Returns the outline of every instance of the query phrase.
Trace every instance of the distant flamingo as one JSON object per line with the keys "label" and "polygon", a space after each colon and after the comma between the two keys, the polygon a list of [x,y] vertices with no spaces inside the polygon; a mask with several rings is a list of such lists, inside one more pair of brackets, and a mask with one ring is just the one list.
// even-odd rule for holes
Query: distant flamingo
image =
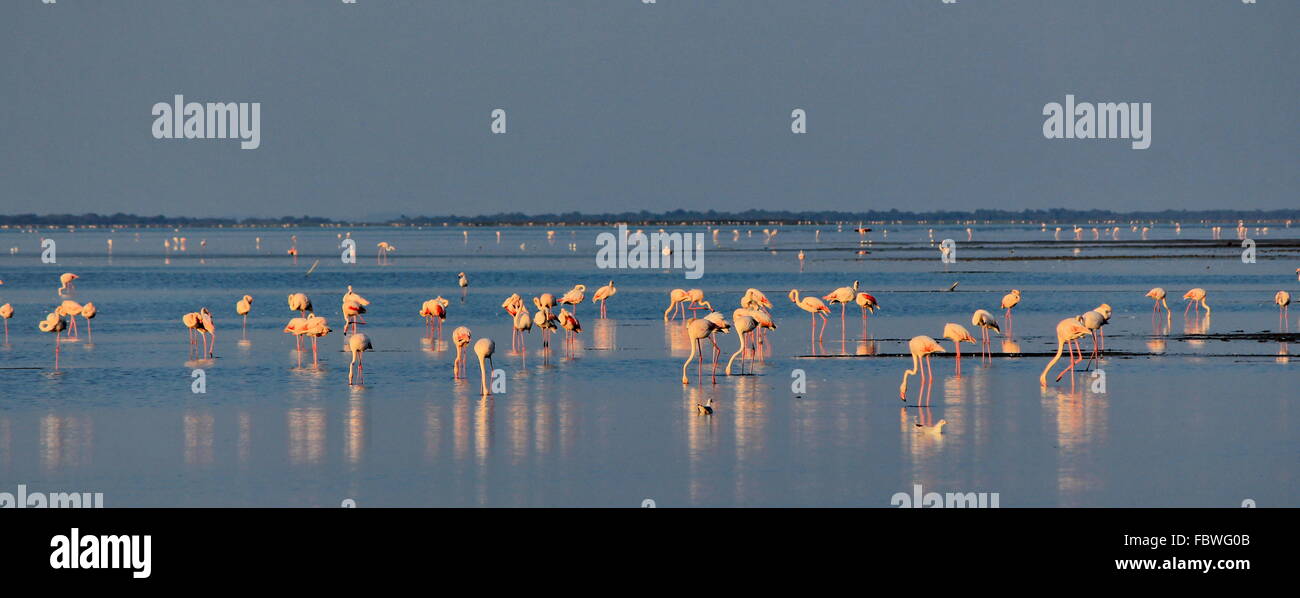
{"label": "distant flamingo", "polygon": [[[1070,370],[1078,363],[1082,361],[1082,350],[1078,346],[1077,339],[1088,335],[1092,332],[1073,318],[1067,318],[1057,323],[1056,332],[1058,343],[1058,348],[1054,357],[1048,363],[1040,375],[1040,384],[1043,388],[1047,386],[1046,376],[1050,370],[1059,360],[1066,344],[1071,344],[1070,363],[1056,378],[1058,382],[1066,371]],[[1074,359],[1076,348],[1078,353],[1078,360]]]}
{"label": "distant flamingo", "polygon": [[377,264],[384,264],[388,262],[388,253],[395,251],[395,247],[387,242],[385,241],[377,244],[378,251],[377,252]]}
{"label": "distant flamingo", "polygon": [[[824,333],[824,329],[828,320],[827,314],[831,311],[821,300],[814,297],[803,297],[801,300],[798,289],[792,289],[787,297],[801,309],[810,313],[811,317],[810,323],[812,327],[810,330],[810,336],[816,332],[816,318],[819,314],[823,320],[821,332]],[[821,335],[817,334],[817,340],[821,340]]]}
{"label": "distant flamingo", "polygon": [[608,299],[612,297],[617,293],[617,289],[613,284],[611,279],[608,284],[597,289],[593,295],[592,302],[600,302],[600,319],[606,319],[606,303]]}
{"label": "distant flamingo", "polygon": [[251,305],[254,299],[249,295],[245,295],[236,303],[236,311],[243,319],[242,330],[246,337],[246,327],[247,317],[251,310]]}
{"label": "distant flamingo", "polygon": [[1207,292],[1202,288],[1193,288],[1184,294],[1183,299],[1188,300],[1187,306],[1185,309],[1185,318],[1188,310],[1195,304],[1197,307],[1197,313],[1199,318],[1199,309],[1203,306],[1206,310],[1207,315],[1211,312],[1210,307],[1206,302]]}
{"label": "distant flamingo", "polygon": [[68,291],[72,291],[75,290],[74,281],[80,277],[73,273],[63,273],[60,277],[61,286],[59,287],[58,292],[61,295]]}
{"label": "distant flamingo", "polygon": [[1289,317],[1288,308],[1291,301],[1291,296],[1287,291],[1281,290],[1276,293],[1274,297],[1274,302],[1279,308],[1279,318],[1284,322],[1284,326],[1289,330]]}
{"label": "distant flamingo", "polygon": [[1005,320],[1007,328],[1007,336],[1012,336],[1013,322],[1012,309],[1021,302],[1021,291],[1017,289],[1013,289],[1002,298],[1000,306],[1005,310]]}
{"label": "distant flamingo", "polygon": [[989,311],[981,309],[978,309],[973,313],[971,321],[973,325],[980,327],[982,332],[982,357],[985,356],[991,360],[991,346],[989,334],[989,330],[991,329],[1001,333],[1000,327]]}
{"label": "distant flamingo", "polygon": [[475,343],[474,350],[478,358],[481,375],[481,385],[482,395],[487,396],[491,395],[487,382],[487,376],[488,368],[493,366],[485,367],[485,361],[491,364],[491,359],[495,351],[495,343],[491,340],[487,338],[481,338]]}
{"label": "distant flamingo", "polygon": [[960,357],[961,359],[960,346],[960,342],[968,342],[973,344],[976,342],[967,329],[960,325],[955,323],[947,323],[944,328],[943,337],[952,341],[954,344],[956,356],[956,376],[960,378],[961,374]]}
{"label": "distant flamingo", "polygon": [[352,365],[356,364],[356,374],[358,383],[363,383],[364,379],[363,370],[363,364],[364,352],[373,350],[373,346],[371,341],[367,335],[363,333],[356,333],[348,337],[348,348],[352,355],[352,359],[349,365],[348,381],[351,386],[353,383],[353,372]]}
{"label": "distant flamingo", "polygon": [[452,339],[456,349],[456,356],[453,363],[453,379],[465,378],[465,362],[464,351],[472,339],[472,334],[470,329],[464,326],[460,326],[455,329],[452,334]]}
{"label": "distant flamingo", "polygon": [[8,303],[0,305],[0,319],[3,319],[4,323],[4,327],[5,343],[8,344],[8,321],[13,317],[14,313],[12,305]]}
{"label": "distant flamingo", "polygon": [[38,328],[43,332],[55,333],[55,353],[54,370],[58,371],[59,364],[60,342],[60,332],[66,328],[66,323],[58,313],[51,312],[44,320],[38,324]]}
{"label": "distant flamingo", "polygon": [[757,320],[748,313],[750,310],[743,309],[738,309],[733,312],[733,324],[739,341],[739,345],[738,349],[730,358],[725,369],[726,375],[730,376],[732,363],[737,356],[741,356],[740,373],[744,374],[744,359],[743,354],[750,344],[747,340],[746,335],[751,334],[758,327]]}
{"label": "distant flamingo", "polygon": [[901,399],[906,403],[907,380],[910,375],[920,374],[920,380],[918,392],[918,405],[922,402],[926,387],[931,384],[933,375],[930,365],[930,354],[946,351],[933,338],[922,335],[912,337],[909,342],[909,349],[912,357],[913,365],[911,369],[905,371],[899,390]]}
{"label": "distant flamingo", "polygon": [[701,342],[707,338],[712,342],[714,347],[714,363],[712,373],[712,381],[716,384],[716,374],[717,358],[721,351],[712,337],[715,332],[720,330],[726,334],[726,329],[718,326],[716,322],[706,318],[698,319],[693,318],[687,322],[686,329],[688,340],[692,346],[692,350],[682,369],[682,383],[687,386],[689,382],[686,371],[691,361],[699,355],[699,376],[702,380],[702,359],[703,361]]}
{"label": "distant flamingo", "polygon": [[469,282],[465,273],[461,271],[458,275],[458,285],[461,289],[462,293],[461,302],[464,303],[466,299]]}

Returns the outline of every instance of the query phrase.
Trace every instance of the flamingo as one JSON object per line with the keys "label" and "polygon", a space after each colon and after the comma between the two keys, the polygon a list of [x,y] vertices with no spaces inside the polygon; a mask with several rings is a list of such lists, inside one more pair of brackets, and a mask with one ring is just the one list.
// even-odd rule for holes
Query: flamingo
{"label": "flamingo", "polygon": [[581,332],[582,328],[576,316],[568,312],[566,309],[562,308],[558,315],[558,319],[560,326],[566,330],[566,346],[572,352],[577,339],[577,334]]}
{"label": "flamingo", "polygon": [[371,341],[367,335],[363,333],[355,333],[348,338],[348,348],[352,355],[352,359],[349,365],[348,381],[349,385],[353,385],[353,372],[352,365],[356,364],[356,374],[358,383],[362,383],[364,379],[363,370],[363,360],[364,352],[373,350],[373,346]]}
{"label": "flamingo", "polygon": [[317,339],[328,335],[332,330],[328,327],[326,319],[316,316],[310,313],[305,322],[306,329],[304,334],[312,338],[313,350],[313,364],[318,364]]}
{"label": "flamingo", "polygon": [[60,332],[66,328],[67,324],[57,312],[52,312],[46,316],[44,320],[38,324],[38,328],[43,332],[50,332],[55,334],[55,357],[54,370],[58,371],[60,347]]}
{"label": "flamingo", "polygon": [[723,319],[721,327],[716,320],[711,320],[706,317],[698,319],[692,318],[686,324],[688,339],[692,345],[692,350],[682,369],[682,383],[687,386],[689,382],[686,372],[690,362],[699,354],[699,375],[702,379],[702,353],[701,344],[702,340],[707,338],[714,344],[714,366],[711,374],[712,380],[716,384],[716,372],[717,358],[720,353],[720,349],[713,338],[713,334],[717,331],[727,332],[728,327]]}
{"label": "flamingo", "polygon": [[464,303],[467,295],[467,289],[469,285],[469,282],[465,273],[461,271],[458,275],[458,285],[461,289],[462,293],[461,302]]}
{"label": "flamingo", "polygon": [[549,348],[549,335],[558,329],[558,320],[548,307],[547,307],[536,298],[534,300],[538,310],[534,316],[534,324],[541,329],[542,335],[542,346],[544,351]]}
{"label": "flamingo", "polygon": [[84,319],[85,319],[88,333],[88,340],[93,343],[93,336],[91,332],[91,325],[90,320],[97,316],[97,308],[92,302],[88,302],[82,307],[81,314]]}
{"label": "flamingo", "polygon": [[1013,327],[1012,318],[1012,308],[1016,306],[1021,300],[1021,291],[1017,289],[1013,289],[1001,299],[1000,307],[1006,310],[1005,321],[1008,328],[1007,336],[1011,336]]}
{"label": "flamingo", "polygon": [[388,254],[393,251],[395,251],[395,247],[387,242],[385,241],[377,244],[377,264],[387,263],[388,259]]}
{"label": "flamingo", "polygon": [[251,310],[251,305],[254,299],[249,295],[245,295],[236,303],[236,314],[242,316],[243,320],[242,329],[246,336],[246,325],[247,317]]}
{"label": "flamingo", "polygon": [[741,307],[753,310],[771,310],[772,304],[761,290],[754,288],[749,288],[742,297],[741,302]]}
{"label": "flamingo", "polygon": [[900,399],[906,402],[907,379],[910,375],[919,374],[921,380],[918,392],[918,405],[921,403],[927,383],[932,383],[932,370],[930,366],[930,355],[939,352],[946,352],[933,338],[922,335],[912,337],[909,342],[909,348],[913,362],[913,367],[905,371],[900,388]]}
{"label": "flamingo", "polygon": [[492,395],[486,382],[488,369],[485,366],[485,361],[490,363],[495,350],[495,343],[491,340],[487,338],[482,338],[475,343],[474,350],[478,358],[481,375],[481,383],[482,395],[487,396]]}
{"label": "flamingo", "polygon": [[194,351],[196,342],[195,335],[197,330],[202,326],[200,313],[196,312],[190,312],[182,315],[182,323],[187,327],[189,338],[191,355]]}
{"label": "flamingo", "polygon": [[1076,322],[1088,329],[1089,333],[1092,337],[1094,342],[1094,348],[1090,359],[1096,359],[1098,355],[1098,349],[1097,332],[1108,323],[1108,319],[1099,311],[1093,310],[1076,317]]}
{"label": "flamingo", "polygon": [[1001,333],[999,325],[989,311],[981,309],[978,309],[973,313],[971,321],[973,325],[980,327],[982,330],[982,356],[988,356],[991,360],[991,346],[988,331],[991,329]]}
{"label": "flamingo", "polygon": [[519,294],[513,293],[502,303],[501,307],[513,318],[519,310],[524,307],[523,301]]}
{"label": "flamingo", "polygon": [[57,292],[61,295],[67,291],[71,291],[75,290],[74,281],[79,278],[78,274],[70,273],[64,273],[60,275],[60,281],[61,285]]}
{"label": "flamingo", "polygon": [[215,345],[215,328],[211,313],[205,306],[198,312],[202,326],[200,333],[206,332],[210,338],[207,351],[207,357],[211,359],[214,355]]}
{"label": "flamingo", "polygon": [[366,313],[366,308],[358,302],[345,300],[342,306],[342,312],[345,318],[345,323],[344,334],[347,334],[347,327],[350,323],[354,334],[357,332],[357,325],[360,314]]}
{"label": "flamingo", "polygon": [[601,306],[600,313],[600,319],[606,319],[606,301],[617,293],[617,289],[610,280],[608,284],[597,289],[593,295],[592,302],[600,302]]}
{"label": "flamingo", "polygon": [[423,303],[419,314],[425,318],[430,340],[435,337],[435,330],[438,338],[440,338],[442,323],[447,318],[446,308],[449,304],[448,300],[439,296]]}
{"label": "flamingo", "polygon": [[757,320],[748,313],[751,310],[743,309],[738,309],[733,312],[733,324],[736,331],[739,342],[738,350],[730,357],[725,370],[725,374],[730,376],[732,363],[737,356],[741,356],[741,366],[740,368],[742,375],[744,371],[744,358],[742,355],[747,347],[746,335],[752,333],[758,326]]}
{"label": "flamingo", "polygon": [[298,311],[301,317],[305,318],[308,311],[312,311],[312,303],[306,294],[302,293],[293,293],[288,296],[288,306],[291,311]]}
{"label": "flamingo", "polygon": [[[801,309],[810,313],[811,317],[810,324],[811,324],[810,337],[816,329],[815,321],[818,314],[823,318],[823,324],[821,332],[824,333],[824,329],[828,320],[827,314],[830,312],[829,308],[820,300],[815,297],[803,297],[801,300],[798,289],[792,289],[788,295],[789,299]],[[821,335],[817,334],[817,339],[821,340]]]}
{"label": "flamingo", "polygon": [[[670,290],[670,303],[664,314],[664,321],[668,321],[677,317],[678,313],[683,310],[683,305],[689,300],[689,296],[686,290],[678,288]],[[672,318],[669,317],[669,312],[673,312]]]}
{"label": "flamingo", "polygon": [[[1284,290],[1280,290],[1275,294],[1273,302],[1279,307],[1279,318],[1284,322],[1286,327],[1289,329],[1289,318],[1288,309],[1291,298],[1290,294]],[[0,313],[0,317],[4,314]]]}
{"label": "flamingo", "polygon": [[[1090,330],[1078,322],[1076,318],[1066,318],[1058,323],[1056,327],[1056,333],[1058,341],[1058,348],[1053,359],[1049,361],[1040,376],[1040,386],[1047,387],[1046,375],[1059,359],[1066,344],[1071,342],[1070,364],[1055,378],[1058,382],[1067,370],[1073,369],[1074,365],[1082,361],[1082,350],[1078,346],[1077,339],[1090,334]],[[1075,352],[1078,348],[1079,359],[1075,360]]]}
{"label": "flamingo", "polygon": [[841,305],[842,327],[843,328],[845,317],[845,310],[848,303],[855,301],[857,291],[859,287],[859,281],[855,281],[851,287],[841,287],[822,297],[823,300],[829,303],[836,303]]}
{"label": "flamingo", "polygon": [[7,303],[0,305],[0,319],[3,319],[4,323],[4,327],[5,343],[8,344],[8,321],[14,316],[14,310],[11,304]]}
{"label": "flamingo", "polygon": [[954,344],[956,356],[956,376],[960,377],[961,373],[960,362],[960,342],[968,342],[974,344],[975,340],[966,328],[956,323],[946,323],[943,332],[943,337],[951,340]]}
{"label": "flamingo", "polygon": [[857,292],[855,296],[855,303],[862,309],[862,319],[865,326],[868,322],[868,312],[874,314],[875,310],[881,309],[875,297],[865,292]]}
{"label": "flamingo", "polygon": [[453,365],[453,379],[463,378],[465,366],[464,361],[464,351],[472,339],[472,334],[469,328],[461,326],[455,329],[452,334],[452,339],[456,349],[456,356]]}
{"label": "flamingo", "polygon": [[302,337],[308,332],[308,320],[304,317],[291,318],[283,330],[284,333],[291,334],[295,337],[296,350],[300,352],[303,350],[302,343]]}
{"label": "flamingo", "polygon": [[[1107,303],[1103,303],[1093,310],[1100,314],[1105,319],[1101,325],[1102,326],[1108,324],[1112,316],[1112,308]],[[1098,335],[1100,338],[1100,349],[1104,352],[1105,344],[1105,340],[1104,329],[1099,327],[1097,331]]]}
{"label": "flamingo", "polygon": [[713,309],[710,303],[704,299],[704,292],[700,289],[691,289],[686,292],[691,304],[687,308],[691,310],[707,309],[711,311]]}
{"label": "flamingo", "polygon": [[516,351],[521,351],[526,353],[526,345],[524,335],[530,332],[533,326],[533,321],[525,306],[521,305],[519,311],[515,314],[512,325],[513,331],[512,341],[517,342],[514,346]]}
{"label": "flamingo", "polygon": [[1156,287],[1147,292],[1145,296],[1154,300],[1153,307],[1153,315],[1160,310],[1161,306],[1168,315],[1169,309],[1165,300],[1166,298],[1166,292],[1164,288]]}
{"label": "flamingo", "polygon": [[69,337],[77,337],[77,328],[75,322],[75,317],[82,314],[83,305],[71,300],[64,300],[56,309],[60,316],[64,316],[68,317],[70,322],[69,327]]}
{"label": "flamingo", "polygon": [[1206,310],[1208,316],[1211,310],[1206,301],[1207,292],[1202,288],[1193,288],[1184,294],[1183,299],[1188,300],[1187,306],[1185,309],[1185,318],[1188,311],[1193,305],[1197,305],[1197,313],[1199,318],[1199,309],[1203,306]]}
{"label": "flamingo", "polygon": [[[362,296],[354,292],[353,287],[349,284],[342,300],[344,304],[351,302],[357,304],[363,308],[367,308],[372,303]],[[360,318],[360,323],[365,324],[364,318]],[[359,313],[366,313],[366,309],[362,309]],[[353,323],[354,333],[356,323],[355,319]]]}
{"label": "flamingo", "polygon": [[573,314],[576,316],[576,307],[581,304],[585,297],[586,286],[582,284],[577,284],[569,291],[564,294],[558,301],[559,304],[574,306]]}

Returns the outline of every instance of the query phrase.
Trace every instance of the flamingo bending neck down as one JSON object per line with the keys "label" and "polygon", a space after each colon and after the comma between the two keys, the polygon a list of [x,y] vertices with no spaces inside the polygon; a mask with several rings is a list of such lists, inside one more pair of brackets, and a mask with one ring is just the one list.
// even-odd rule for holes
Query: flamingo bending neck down
{"label": "flamingo bending neck down", "polygon": [[38,324],[38,329],[44,332],[53,333],[55,338],[55,348],[54,353],[55,357],[54,364],[54,369],[57,373],[59,366],[60,340],[60,334],[66,327],[66,323],[60,315],[56,312],[52,312],[46,316],[44,320]]}
{"label": "flamingo bending neck down", "polygon": [[1188,303],[1185,309],[1185,318],[1189,309],[1195,304],[1198,317],[1199,317],[1199,308],[1204,307],[1208,316],[1211,310],[1206,301],[1207,292],[1202,288],[1193,288],[1185,293],[1183,297]]}
{"label": "flamingo bending neck down", "polygon": [[453,379],[458,379],[466,377],[465,372],[466,368],[464,352],[472,339],[472,334],[469,328],[461,326],[455,329],[452,334],[452,339],[456,349],[456,356],[453,363]]}
{"label": "flamingo bending neck down", "polygon": [[364,351],[373,350],[373,346],[371,341],[365,333],[355,333],[347,338],[348,344],[348,349],[353,356],[349,365],[348,382],[350,386],[353,385],[354,378],[353,369],[355,363],[356,375],[356,382],[361,385],[364,381],[363,366]]}
{"label": "flamingo bending neck down", "polygon": [[747,309],[736,309],[733,315],[733,325],[736,331],[739,342],[739,349],[730,357],[725,370],[726,375],[731,375],[731,366],[737,356],[741,356],[740,373],[744,374],[744,359],[743,354],[747,348],[750,349],[752,367],[753,346],[747,339],[747,335],[752,336],[758,325],[757,320],[749,314]]}
{"label": "flamingo bending neck down", "polygon": [[987,357],[991,362],[991,346],[989,332],[990,329],[996,331],[1001,334],[1000,328],[994,317],[987,310],[979,309],[973,313],[971,321],[973,325],[978,326],[982,332],[982,358]]}
{"label": "flamingo bending neck down", "polygon": [[489,396],[492,394],[489,389],[487,382],[487,373],[492,366],[485,367],[485,361],[490,365],[492,356],[495,350],[495,342],[487,338],[481,338],[475,344],[474,349],[478,359],[481,375],[481,391],[483,396]]}
{"label": "flamingo bending neck down", "polygon": [[961,363],[960,342],[967,342],[974,344],[976,341],[966,328],[956,323],[947,323],[944,328],[943,337],[949,339],[954,343],[956,358],[956,375],[959,379],[961,375]]}
{"label": "flamingo bending neck down", "polygon": [[[1076,318],[1067,318],[1057,323],[1056,332],[1058,343],[1058,347],[1054,357],[1048,363],[1040,375],[1040,384],[1043,388],[1047,386],[1046,376],[1050,370],[1059,360],[1066,345],[1070,343],[1070,364],[1055,378],[1058,382],[1066,371],[1070,370],[1078,363],[1082,361],[1082,350],[1078,346],[1077,339],[1090,334],[1090,330],[1078,322]],[[1075,357],[1076,348],[1078,352],[1078,360]]]}
{"label": "flamingo bending neck down", "polygon": [[713,356],[712,382],[716,384],[716,370],[718,357],[722,351],[713,336],[716,331],[727,333],[729,326],[720,315],[717,319],[701,318],[691,318],[686,325],[686,330],[692,349],[682,369],[682,384],[689,385],[689,379],[685,372],[692,360],[699,356],[698,371],[698,376],[702,381],[702,341],[707,338],[712,342],[714,350]]}
{"label": "flamingo bending neck down", "polygon": [[913,367],[905,372],[899,389],[900,393],[900,399],[906,402],[907,380],[910,375],[919,374],[920,378],[918,393],[918,404],[920,404],[924,396],[924,391],[928,385],[932,383],[932,370],[930,366],[930,354],[946,351],[933,338],[923,335],[919,335],[912,338],[909,342],[909,348],[913,362]]}

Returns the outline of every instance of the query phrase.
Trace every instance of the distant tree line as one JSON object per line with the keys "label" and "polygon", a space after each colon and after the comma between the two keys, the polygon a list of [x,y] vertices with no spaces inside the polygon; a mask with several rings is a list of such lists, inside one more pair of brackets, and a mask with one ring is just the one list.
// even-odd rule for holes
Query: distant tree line
{"label": "distant tree line", "polygon": [[342,221],[313,216],[269,218],[208,218],[153,216],[120,213],[105,215],[95,213],[77,214],[24,214],[0,215],[0,226],[11,227],[89,226],[112,227],[242,227],[381,226],[601,225],[624,223],[642,225],[756,223],[768,224],[885,223],[938,223],[971,222],[996,223],[1025,222],[1056,222],[1209,221],[1228,222],[1243,220],[1252,222],[1300,220],[1300,210],[1179,210],[1116,212],[1107,210],[1077,210],[1057,208],[1044,210],[1020,210],[928,211],[873,210],[861,212],[827,211],[748,210],[740,212],[677,210],[662,212],[647,211],[593,214],[574,212],[535,214],[516,212],[474,216],[407,216],[381,221]]}

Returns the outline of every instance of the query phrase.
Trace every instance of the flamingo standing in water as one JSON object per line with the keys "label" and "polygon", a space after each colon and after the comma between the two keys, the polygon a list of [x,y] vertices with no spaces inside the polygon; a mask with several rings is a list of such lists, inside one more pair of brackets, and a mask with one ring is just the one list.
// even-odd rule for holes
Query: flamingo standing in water
{"label": "flamingo standing in water", "polygon": [[305,322],[306,329],[304,334],[312,338],[313,350],[313,364],[318,364],[317,340],[322,337],[326,336],[333,331],[328,327],[326,319],[316,316],[310,313]]}
{"label": "flamingo standing in water", "polygon": [[4,322],[4,333],[5,343],[8,344],[8,321],[13,317],[14,311],[12,305],[8,303],[0,305],[0,317]]}
{"label": "flamingo standing in water", "polygon": [[456,356],[453,363],[453,379],[465,378],[465,363],[464,351],[472,339],[472,334],[469,328],[461,326],[455,329],[452,334],[452,339],[456,349]]}
{"label": "flamingo standing in water", "polygon": [[711,303],[705,300],[704,293],[701,289],[689,289],[687,293],[690,303],[688,307],[692,312],[702,309],[707,309],[712,311]]}
{"label": "flamingo standing in water", "polygon": [[[801,309],[810,313],[811,321],[810,337],[816,332],[816,318],[819,314],[823,320],[823,324],[821,332],[824,333],[824,329],[828,320],[827,314],[831,311],[821,300],[814,297],[803,297],[801,300],[798,289],[792,289],[788,295],[789,299]],[[821,334],[816,334],[817,340],[821,340]]]}
{"label": "flamingo standing in water", "polygon": [[881,308],[875,297],[865,292],[857,292],[855,296],[855,303],[862,309],[862,320],[866,323],[868,319],[868,311],[873,315],[875,310]]}
{"label": "flamingo standing in water", "polygon": [[1021,291],[1017,289],[1013,289],[1002,298],[1000,306],[1005,310],[1005,321],[1008,329],[1007,336],[1012,336],[1013,324],[1012,308],[1016,306],[1021,300]]}
{"label": "flamingo standing in water", "polygon": [[97,316],[97,308],[92,302],[88,302],[82,306],[81,314],[86,323],[89,342],[93,343],[93,336],[91,330],[91,325],[90,320]]}
{"label": "flamingo standing in water", "polygon": [[485,360],[489,365],[495,350],[495,342],[487,338],[482,338],[475,343],[474,350],[478,358],[481,375],[481,385],[482,395],[490,397],[491,393],[487,384],[487,374],[488,368],[492,366],[485,367]]}
{"label": "flamingo standing in water", "polygon": [[855,281],[851,287],[841,287],[822,297],[822,300],[831,303],[836,303],[841,305],[842,329],[845,321],[845,310],[848,303],[855,301],[857,291],[859,287],[859,281]]}
{"label": "flamingo standing in water", "polygon": [[202,326],[200,333],[206,332],[210,338],[207,351],[207,357],[211,359],[214,355],[215,345],[215,326],[210,311],[205,306],[198,312]]}
{"label": "flamingo standing in water", "polygon": [[373,350],[373,346],[368,336],[363,333],[355,333],[348,338],[348,349],[352,355],[352,359],[349,365],[348,381],[349,385],[353,385],[353,372],[352,365],[356,364],[356,374],[358,383],[363,383],[364,378],[363,371],[363,360],[364,352]]}
{"label": "flamingo standing in water", "polygon": [[1094,347],[1090,359],[1096,359],[1098,356],[1098,346],[1097,334],[1100,329],[1108,323],[1108,319],[1099,311],[1093,310],[1076,317],[1076,322],[1088,329],[1094,343]]}
{"label": "flamingo standing in water", "polygon": [[[1043,388],[1047,386],[1046,376],[1050,370],[1059,360],[1066,345],[1071,343],[1070,356],[1070,364],[1055,378],[1058,382],[1066,371],[1070,370],[1078,363],[1082,361],[1082,350],[1078,346],[1077,339],[1090,334],[1090,330],[1078,322],[1076,318],[1067,318],[1057,323],[1056,332],[1058,343],[1058,348],[1053,359],[1049,361],[1040,376],[1040,384]],[[1076,349],[1078,353],[1078,359],[1074,358]]]}
{"label": "flamingo standing in water", "polygon": [[968,330],[956,323],[946,323],[943,332],[943,337],[952,341],[954,344],[956,356],[956,375],[959,379],[961,375],[960,358],[961,358],[960,347],[960,342],[967,342],[974,344],[975,340]]}
{"label": "flamingo standing in water", "polygon": [[752,335],[758,326],[757,320],[749,314],[750,310],[742,308],[733,311],[733,325],[736,331],[739,342],[738,350],[730,357],[725,369],[725,374],[730,376],[732,363],[737,356],[741,356],[740,373],[744,374],[744,359],[743,354],[747,348],[751,348],[751,365],[752,363],[752,348],[747,339],[747,335]]}
{"label": "flamingo standing in water", "polygon": [[1279,308],[1279,318],[1283,323],[1285,328],[1289,330],[1289,319],[1288,308],[1291,301],[1291,296],[1287,291],[1281,290],[1276,293],[1274,297],[1274,302]]}
{"label": "flamingo standing in water", "polygon": [[1188,310],[1195,304],[1197,307],[1196,311],[1199,318],[1199,309],[1203,306],[1206,310],[1208,316],[1211,310],[1206,301],[1207,292],[1202,288],[1193,288],[1184,294],[1183,299],[1188,300],[1187,306],[1185,309],[1185,318]]}
{"label": "flamingo standing in water", "polygon": [[574,314],[569,313],[566,309],[562,308],[558,316],[559,325],[566,330],[566,347],[571,354],[576,347],[577,336],[582,330],[580,323]]}
{"label": "flamingo standing in water", "polygon": [[1158,287],[1156,287],[1147,292],[1145,296],[1154,300],[1153,307],[1153,316],[1160,310],[1162,306],[1167,315],[1170,312],[1166,300],[1167,295],[1165,289]]}
{"label": "flamingo standing in water", "polygon": [[513,350],[526,353],[526,349],[525,334],[530,332],[533,326],[533,321],[531,316],[525,307],[521,304],[518,311],[514,315],[512,326],[513,332],[512,342]]}
{"label": "flamingo standing in water", "polygon": [[447,317],[446,308],[449,304],[448,300],[439,296],[423,303],[419,315],[425,318],[426,324],[428,331],[428,335],[431,340],[435,338],[435,330],[437,338],[441,338],[441,332],[442,324]]}
{"label": "flamingo standing in water", "polygon": [[246,337],[246,325],[247,317],[251,310],[251,305],[254,299],[249,295],[245,295],[236,303],[236,313],[243,318],[242,330]]}
{"label": "flamingo standing in water", "polygon": [[360,314],[366,313],[366,308],[361,304],[355,301],[349,301],[345,300],[342,306],[342,312],[345,318],[345,323],[344,334],[347,334],[347,328],[350,323],[354,335],[357,331],[357,325]]}
{"label": "flamingo standing in water", "polygon": [[[684,317],[684,305],[690,298],[686,290],[682,289],[672,289],[670,292],[670,303],[664,314],[664,321],[668,321],[677,317],[678,313],[682,313]],[[672,318],[669,317],[669,312],[673,312]]]}
{"label": "flamingo standing in water", "polygon": [[549,347],[549,338],[552,333],[558,329],[558,318],[538,298],[534,298],[535,305],[539,308],[534,317],[534,324],[541,329],[542,339],[542,347],[545,352]]}
{"label": "flamingo standing in water", "polygon": [[600,319],[606,319],[606,301],[617,293],[617,289],[610,280],[608,284],[597,289],[593,295],[592,302],[600,302]]}
{"label": "flamingo standing in water", "polygon": [[458,285],[461,289],[462,293],[461,302],[464,303],[467,295],[467,291],[469,284],[466,274],[463,272],[458,273]]}
{"label": "flamingo standing in water", "polygon": [[913,367],[905,372],[899,389],[900,393],[900,399],[906,402],[907,379],[911,375],[919,374],[921,380],[918,391],[918,404],[920,404],[924,396],[924,391],[928,385],[932,383],[932,370],[930,366],[930,355],[939,352],[946,352],[933,338],[922,335],[912,337],[909,342],[909,349],[912,357]]}
{"label": "flamingo standing in water", "polygon": [[60,281],[61,285],[58,290],[58,294],[62,295],[66,292],[75,290],[74,281],[80,277],[73,273],[64,273],[60,275]]}
{"label": "flamingo standing in water", "polygon": [[396,249],[394,246],[385,241],[377,244],[378,251],[377,252],[377,264],[384,264],[388,262],[388,254]]}
{"label": "flamingo standing in water", "polygon": [[71,300],[64,300],[55,310],[61,316],[69,317],[69,327],[68,336],[71,338],[77,336],[77,327],[75,323],[76,316],[81,315],[83,308],[81,304]]}
{"label": "flamingo standing in water", "polygon": [[38,328],[43,332],[55,333],[55,355],[54,370],[58,372],[60,347],[60,332],[66,328],[66,323],[60,315],[56,312],[52,312],[46,316],[44,320],[38,324]]}
{"label": "flamingo standing in water", "polygon": [[693,318],[686,323],[688,339],[692,346],[692,350],[682,369],[682,383],[687,386],[689,382],[686,372],[690,362],[698,355],[699,359],[698,369],[700,378],[702,381],[702,341],[707,338],[714,344],[714,362],[711,376],[713,381],[716,385],[716,374],[717,358],[721,351],[713,337],[715,332],[720,331],[725,334],[729,327],[724,319],[721,324],[716,320],[711,320],[706,317],[698,319]]}
{"label": "flamingo standing in water", "polygon": [[[372,303],[362,296],[354,292],[352,286],[348,285],[342,300],[345,304],[350,302],[355,303],[364,308],[368,307]],[[364,318],[360,318],[360,323],[365,324]],[[366,313],[366,309],[362,309],[359,313]],[[355,322],[353,327],[355,332]]]}
{"label": "flamingo standing in water", "polygon": [[564,294],[557,302],[563,305],[568,305],[574,307],[573,313],[576,317],[576,307],[581,304],[585,297],[586,286],[582,284],[577,284],[569,291]]}
{"label": "flamingo standing in water", "polygon": [[991,329],[1001,333],[1000,327],[994,317],[987,310],[979,309],[973,313],[971,321],[973,325],[980,327],[982,332],[982,357],[988,357],[991,361],[991,347],[989,331]]}
{"label": "flamingo standing in water", "polygon": [[295,317],[288,322],[283,330],[284,333],[293,335],[295,338],[296,349],[300,354],[303,349],[302,344],[302,337],[305,336],[308,330],[308,322],[306,317]]}
{"label": "flamingo standing in water", "polygon": [[312,311],[313,307],[311,301],[305,293],[293,293],[288,296],[287,304],[290,310],[299,312],[301,317],[305,318],[308,311]]}

